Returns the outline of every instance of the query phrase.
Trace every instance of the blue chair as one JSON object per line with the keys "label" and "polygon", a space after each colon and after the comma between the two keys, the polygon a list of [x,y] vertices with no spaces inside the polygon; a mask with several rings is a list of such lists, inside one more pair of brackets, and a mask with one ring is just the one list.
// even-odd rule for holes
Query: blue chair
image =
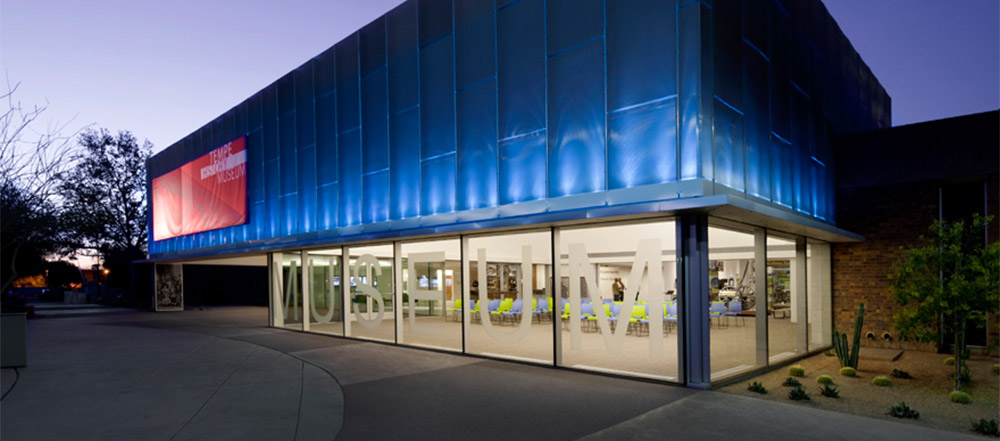
{"label": "blue chair", "polygon": [[469,310],[470,316],[471,321],[476,321],[479,317],[479,309],[480,303],[475,300],[470,300]]}
{"label": "blue chair", "polygon": [[667,302],[666,307],[665,315],[663,319],[665,324],[664,331],[665,333],[669,333],[672,328],[677,322],[677,306],[676,302]]}
{"label": "blue chair", "polygon": [[718,301],[713,301],[710,305],[710,312],[709,310],[710,319],[714,317],[717,322],[717,326],[721,328],[722,326],[722,319],[726,311],[726,307],[724,302]]}
{"label": "blue chair", "polygon": [[532,311],[535,317],[537,317],[540,323],[543,316],[548,315],[550,311],[548,302],[547,298],[541,298],[537,300],[537,304],[536,308]]}
{"label": "blue chair", "polygon": [[[614,331],[618,320],[617,316],[620,311],[620,304],[605,301],[603,304],[605,315],[611,327],[611,330]],[[597,314],[589,317],[588,320],[594,322],[593,328],[599,331],[601,328],[597,324]]]}
{"label": "blue chair", "polygon": [[648,314],[647,305],[643,304],[634,304],[629,319],[629,329],[626,331],[635,331],[636,335],[640,334],[644,324],[648,332]]}
{"label": "blue chair", "polygon": [[619,315],[620,315],[622,306],[621,307],[621,303],[616,302],[612,302],[609,306],[610,310],[610,314],[609,321],[611,325],[611,330],[613,331],[616,329]]}
{"label": "blue chair", "polygon": [[649,322],[650,318],[649,311],[649,305],[644,303],[640,305],[643,309],[643,313],[642,317],[638,320],[639,326],[637,332],[637,336],[644,330],[646,335],[650,334],[649,333]]}
{"label": "blue chair", "polygon": [[593,304],[589,302],[581,304],[581,317],[582,323],[594,322],[594,326],[596,326],[596,322],[593,321],[596,320],[596,316],[594,314]]}
{"label": "blue chair", "polygon": [[732,316],[742,318],[745,325],[745,316],[742,315],[743,310],[741,301],[733,300],[729,302],[727,310],[724,315],[727,316]]}
{"label": "blue chair", "polygon": [[487,309],[490,316],[492,322],[494,317],[498,317],[500,313],[499,308],[501,303],[501,299],[493,299],[488,301]]}
{"label": "blue chair", "polygon": [[514,300],[509,310],[502,312],[502,321],[511,321],[512,324],[516,322],[516,318],[518,318],[522,315],[523,303],[520,298]]}

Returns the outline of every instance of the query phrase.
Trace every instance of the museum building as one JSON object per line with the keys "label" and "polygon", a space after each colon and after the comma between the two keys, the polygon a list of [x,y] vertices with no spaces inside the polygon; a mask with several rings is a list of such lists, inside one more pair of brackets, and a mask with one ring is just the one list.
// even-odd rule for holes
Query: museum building
{"label": "museum building", "polygon": [[831,244],[865,240],[836,224],[834,138],[891,127],[889,97],[819,0],[494,0],[408,0],[148,160],[149,260],[155,263],[155,302],[158,310],[184,308],[186,267],[256,266],[265,276],[271,327],[704,387],[830,348],[833,328]]}

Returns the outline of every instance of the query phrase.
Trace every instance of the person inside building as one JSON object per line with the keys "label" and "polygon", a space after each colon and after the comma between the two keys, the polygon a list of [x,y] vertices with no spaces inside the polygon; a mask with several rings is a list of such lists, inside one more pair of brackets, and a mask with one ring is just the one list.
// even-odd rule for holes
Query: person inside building
{"label": "person inside building", "polygon": [[613,297],[614,301],[619,302],[623,301],[625,286],[620,277],[615,279],[612,285],[612,289]]}

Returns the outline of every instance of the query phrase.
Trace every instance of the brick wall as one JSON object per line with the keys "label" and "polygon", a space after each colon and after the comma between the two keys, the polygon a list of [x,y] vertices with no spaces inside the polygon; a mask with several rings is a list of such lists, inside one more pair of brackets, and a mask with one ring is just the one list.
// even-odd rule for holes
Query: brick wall
{"label": "brick wall", "polygon": [[[852,332],[858,304],[865,302],[865,316],[861,346],[936,351],[936,346],[932,344],[899,341],[892,325],[892,315],[900,308],[890,296],[888,275],[894,263],[907,247],[923,245],[918,237],[929,233],[928,227],[938,216],[938,181],[923,182],[845,189],[839,189],[837,196],[837,226],[862,235],[867,239],[859,243],[835,244],[832,252],[833,328],[841,332]],[[1000,184],[995,174],[988,178],[988,212],[997,216],[996,189]],[[998,219],[990,226],[989,241],[997,240]],[[884,332],[892,333],[893,339],[890,343],[881,338]],[[867,340],[864,336],[869,330],[876,334],[875,340]],[[989,330],[990,335],[997,335],[998,328],[994,325]]]}
{"label": "brick wall", "polygon": [[[835,244],[832,255],[834,329],[843,332],[852,332],[858,304],[865,302],[865,318],[862,330],[862,346],[934,350],[934,346],[910,342],[900,343],[892,326],[892,314],[900,308],[890,297],[888,275],[894,262],[900,257],[906,247],[920,245],[919,236],[927,233],[929,225],[938,217],[937,184],[931,182],[838,190],[837,226],[862,235],[867,239],[859,243]],[[893,335],[893,342],[887,342],[880,337],[885,331]],[[869,330],[876,334],[875,340],[867,340],[864,336]]]}

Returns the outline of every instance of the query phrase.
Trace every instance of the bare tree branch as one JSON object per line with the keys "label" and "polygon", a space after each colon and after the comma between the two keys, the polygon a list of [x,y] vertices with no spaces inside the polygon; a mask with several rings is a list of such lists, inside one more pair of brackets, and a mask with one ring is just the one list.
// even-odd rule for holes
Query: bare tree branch
{"label": "bare tree branch", "polygon": [[0,94],[0,101],[5,101],[7,105],[0,117],[0,198],[3,202],[0,217],[0,252],[3,263],[0,267],[2,290],[6,291],[17,277],[19,256],[26,249],[31,249],[33,253],[50,253],[60,251],[56,237],[58,233],[55,207],[58,200],[57,188],[60,174],[74,163],[78,157],[73,140],[80,130],[64,135],[72,120],[65,123],[48,123],[43,128],[41,119],[47,109],[47,105],[25,108],[14,96],[21,83],[12,84],[8,76],[6,80],[6,91]]}

